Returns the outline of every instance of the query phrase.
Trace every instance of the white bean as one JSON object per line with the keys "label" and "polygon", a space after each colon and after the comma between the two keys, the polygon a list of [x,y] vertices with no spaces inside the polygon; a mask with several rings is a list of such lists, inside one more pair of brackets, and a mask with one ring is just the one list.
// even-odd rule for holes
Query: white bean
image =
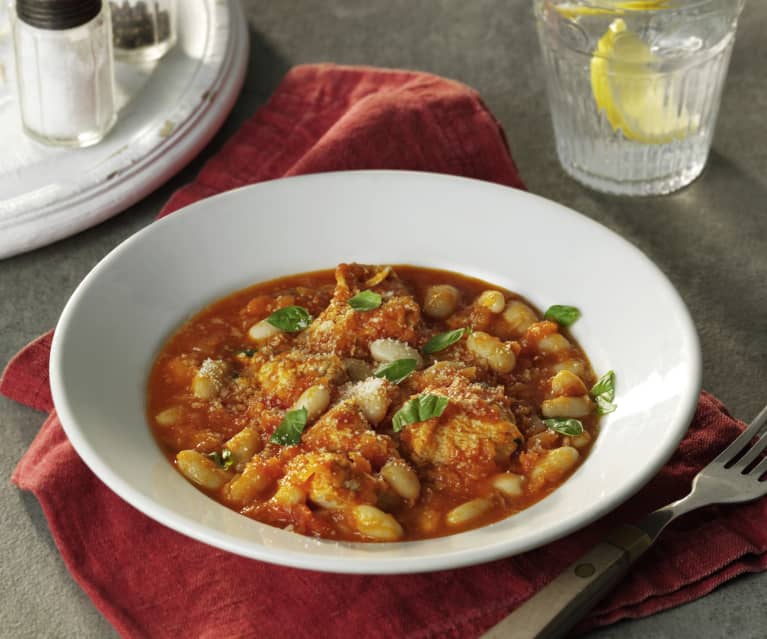
{"label": "white bean", "polygon": [[181,409],[177,406],[168,408],[156,414],[155,421],[162,426],[170,426],[177,422],[181,414]]}
{"label": "white bean", "polygon": [[229,500],[244,505],[253,501],[258,495],[272,485],[273,479],[263,472],[263,468],[259,465],[248,464],[242,474],[235,477],[226,487],[226,495]]}
{"label": "white bean", "polygon": [[419,496],[421,488],[420,482],[416,473],[407,463],[402,460],[390,460],[381,469],[381,474],[390,487],[399,495],[405,499],[413,501],[417,500]]}
{"label": "white bean", "polygon": [[424,313],[431,318],[440,319],[445,319],[454,313],[458,305],[459,299],[459,292],[454,286],[448,285],[435,285],[429,287],[426,291],[423,306]]}
{"label": "white bean", "polygon": [[575,359],[568,359],[557,363],[552,366],[553,370],[558,372],[564,370],[571,372],[579,377],[583,377],[586,373],[586,366],[582,361]]}
{"label": "white bean", "polygon": [[303,490],[291,484],[282,484],[272,498],[276,502],[282,506],[289,507],[305,503],[306,499],[306,495]]}
{"label": "white bean", "polygon": [[506,472],[508,473],[501,473],[495,476],[492,481],[492,486],[505,495],[511,497],[518,497],[522,495],[524,491],[523,485],[524,477],[514,473]]}
{"label": "white bean", "polygon": [[216,490],[220,488],[229,481],[231,474],[218,467],[214,461],[199,452],[195,450],[184,450],[179,452],[176,456],[177,465],[182,474],[194,483],[209,490]]}
{"label": "white bean", "polygon": [[548,451],[536,464],[530,473],[530,477],[531,481],[539,485],[545,481],[552,483],[558,481],[568,472],[572,469],[577,462],[580,456],[578,451],[574,448],[570,446],[565,446]]}
{"label": "white bean", "polygon": [[544,400],[541,406],[543,416],[547,418],[575,418],[587,416],[592,412],[593,406],[593,401],[586,395],[578,397],[558,397],[551,399]]}
{"label": "white bean", "polygon": [[514,367],[516,363],[516,358],[509,345],[502,342],[498,338],[481,331],[474,331],[468,337],[466,343],[467,349],[481,360],[486,363],[495,371],[502,374],[510,372]]}
{"label": "white bean", "polygon": [[401,341],[389,338],[385,338],[372,341],[369,347],[372,358],[377,361],[383,363],[387,363],[402,359],[415,359],[419,368],[423,365],[423,359],[420,353],[416,349]]}
{"label": "white bean", "polygon": [[585,431],[579,435],[573,436],[570,437],[570,442],[572,446],[578,449],[586,447],[591,441],[591,435]]}
{"label": "white bean", "polygon": [[567,370],[561,370],[555,374],[551,381],[551,387],[552,393],[556,396],[580,396],[587,395],[588,391],[582,380],[575,374]]}
{"label": "white bean", "polygon": [[459,526],[465,524],[481,515],[491,508],[492,504],[489,500],[482,498],[478,498],[464,503],[454,508],[447,513],[446,518],[447,524],[451,526]]}
{"label": "white bean", "polygon": [[320,480],[315,480],[310,483],[308,489],[308,498],[315,504],[326,509],[340,509],[346,505],[343,496],[338,492],[337,487]]}
{"label": "white bean", "polygon": [[307,421],[313,421],[319,417],[326,409],[330,402],[330,393],[327,387],[323,385],[313,385],[303,392],[293,405],[293,410],[305,408],[307,412]]}
{"label": "white bean", "polygon": [[213,399],[218,393],[218,386],[209,378],[200,376],[196,376],[192,382],[192,391],[195,397],[199,399],[206,400]]}
{"label": "white bean", "polygon": [[537,347],[540,352],[546,354],[554,354],[570,348],[570,342],[562,335],[558,333],[552,333],[545,336],[538,341]]}
{"label": "white bean", "polygon": [[481,293],[477,300],[477,304],[487,309],[494,314],[499,314],[504,310],[506,303],[505,296],[500,291],[494,290],[488,290]]}
{"label": "white bean", "polygon": [[404,534],[402,527],[396,519],[391,515],[371,505],[357,505],[351,512],[352,518],[356,529],[365,536],[382,541],[395,541],[401,538]]}
{"label": "white bean", "polygon": [[253,455],[261,450],[262,446],[262,442],[258,432],[253,428],[248,426],[244,428],[232,437],[225,443],[225,447],[231,452],[235,465],[247,462]]}
{"label": "white bean", "polygon": [[503,312],[503,318],[514,335],[518,337],[524,334],[530,325],[538,321],[536,313],[526,304],[518,300],[510,300],[507,304]]}
{"label": "white bean", "polygon": [[282,332],[281,330],[264,319],[250,327],[248,334],[251,339],[257,342],[263,341],[277,334]]}
{"label": "white bean", "polygon": [[386,415],[391,401],[387,388],[388,382],[381,378],[372,377],[355,385],[350,389],[349,394],[353,398],[365,417],[371,424],[376,425],[380,423]]}
{"label": "white bean", "polygon": [[228,369],[228,365],[224,362],[220,360],[209,359],[204,360],[200,368],[193,379],[191,386],[194,396],[199,399],[208,400],[212,399],[218,395],[224,386],[224,377]]}

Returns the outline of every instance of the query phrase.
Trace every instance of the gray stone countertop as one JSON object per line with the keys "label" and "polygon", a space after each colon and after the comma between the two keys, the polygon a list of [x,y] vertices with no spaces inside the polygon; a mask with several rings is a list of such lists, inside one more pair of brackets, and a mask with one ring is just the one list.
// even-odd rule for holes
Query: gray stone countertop
{"label": "gray stone countertop", "polygon": [[[119,242],[149,223],[174,190],[192,180],[204,162],[273,91],[283,74],[294,64],[321,61],[426,70],[460,80],[478,89],[504,127],[522,177],[532,192],[557,201],[597,220],[639,247],[669,276],[691,311],[702,342],[704,388],[718,396],[739,419],[750,420],[767,400],[767,39],[767,1],[750,0],[742,16],[712,151],[705,173],[693,185],[675,195],[646,199],[626,199],[602,195],[583,188],[563,174],[555,156],[530,0],[244,0],[251,36],[251,59],[244,90],[230,117],[212,143],[179,175],[135,206],[99,226],[45,248],[0,262],[0,367],[23,345],[54,325],[71,292],[92,267]],[[43,422],[43,415],[0,397],[0,421],[4,442],[0,453],[0,521],[0,637],[27,638],[56,637],[105,638],[117,635],[66,572],[35,498],[13,487],[7,478]],[[695,602],[640,620],[623,622],[588,635],[593,638],[754,638],[767,636],[767,574],[738,577]]]}

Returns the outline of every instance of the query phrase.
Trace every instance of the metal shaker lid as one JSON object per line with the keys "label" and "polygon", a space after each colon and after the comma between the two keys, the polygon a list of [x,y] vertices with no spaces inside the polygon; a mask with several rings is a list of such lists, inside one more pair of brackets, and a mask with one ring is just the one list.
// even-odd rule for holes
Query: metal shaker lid
{"label": "metal shaker lid", "polygon": [[102,0],[16,0],[15,7],[18,18],[28,25],[42,29],[55,30],[71,29],[87,23],[97,16],[102,8]]}

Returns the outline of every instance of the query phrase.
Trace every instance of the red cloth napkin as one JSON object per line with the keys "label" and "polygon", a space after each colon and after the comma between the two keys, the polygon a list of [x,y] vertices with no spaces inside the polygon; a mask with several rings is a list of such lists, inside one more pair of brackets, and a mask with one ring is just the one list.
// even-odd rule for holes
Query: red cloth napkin
{"label": "red cloth napkin", "polygon": [[[235,556],[191,540],[150,520],[117,497],[86,468],[67,441],[54,410],[13,473],[13,482],[37,495],[69,571],[115,628],[125,637],[314,637],[319,632],[326,637],[476,637],[549,581],[616,523],[630,521],[686,493],[693,476],[744,428],[714,397],[702,392],[693,423],[675,455],[647,487],[607,518],[546,547],[512,558],[470,568],[409,576],[346,576],[283,568]],[[395,168],[446,172],[522,187],[499,126],[475,92],[463,85],[422,73],[317,65],[292,69],[270,100],[203,169],[197,181],[174,195],[162,214],[223,190],[279,176],[334,169]],[[631,617],[642,617],[701,596],[733,576],[767,568],[767,499],[735,507],[713,507],[687,516],[672,525],[626,580],[580,625],[581,630]],[[53,409],[47,377],[50,333],[29,345],[10,362],[0,382],[0,393],[45,412]]]}

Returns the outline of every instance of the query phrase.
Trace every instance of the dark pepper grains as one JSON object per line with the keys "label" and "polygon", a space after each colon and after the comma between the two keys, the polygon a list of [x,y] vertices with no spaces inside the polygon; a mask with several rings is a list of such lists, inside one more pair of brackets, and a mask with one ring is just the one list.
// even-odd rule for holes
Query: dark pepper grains
{"label": "dark pepper grains", "polygon": [[166,10],[160,10],[158,4],[154,2],[154,10],[150,11],[147,2],[139,2],[134,5],[128,2],[110,2],[112,20],[113,38],[114,46],[123,49],[135,49],[153,45],[166,41],[170,36],[170,13]]}

